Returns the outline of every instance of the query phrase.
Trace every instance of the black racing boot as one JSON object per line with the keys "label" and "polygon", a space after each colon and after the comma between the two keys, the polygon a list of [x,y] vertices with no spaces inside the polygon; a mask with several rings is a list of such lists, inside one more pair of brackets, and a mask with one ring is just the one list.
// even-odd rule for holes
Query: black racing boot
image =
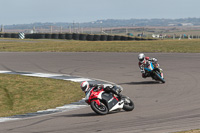
{"label": "black racing boot", "polygon": [[116,95],[118,95],[118,100],[121,101],[122,97],[122,95],[120,93]]}

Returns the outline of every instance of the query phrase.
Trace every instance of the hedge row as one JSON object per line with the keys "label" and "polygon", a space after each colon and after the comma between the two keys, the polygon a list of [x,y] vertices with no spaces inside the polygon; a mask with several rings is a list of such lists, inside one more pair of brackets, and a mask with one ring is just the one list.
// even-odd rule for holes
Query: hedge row
{"label": "hedge row", "polygon": [[[126,36],[114,35],[104,35],[90,34],[86,34],[70,33],[35,33],[33,34],[25,34],[25,38],[34,39],[60,39],[75,40],[92,41],[122,41],[139,40],[153,40],[149,38],[133,37]],[[0,37],[5,38],[19,38],[19,37],[18,33],[0,33]]]}

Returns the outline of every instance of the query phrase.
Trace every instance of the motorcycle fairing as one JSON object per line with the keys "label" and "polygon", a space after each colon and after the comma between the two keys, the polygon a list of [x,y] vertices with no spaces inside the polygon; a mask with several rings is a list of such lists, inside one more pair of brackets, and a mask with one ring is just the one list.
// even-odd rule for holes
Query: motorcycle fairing
{"label": "motorcycle fairing", "polygon": [[97,91],[99,92],[92,91],[96,88],[94,87],[90,89],[86,94],[85,101],[89,104],[93,101],[95,101],[100,107],[100,102],[99,99],[101,98],[101,94],[105,91],[101,90],[103,91]]}
{"label": "motorcycle fairing", "polygon": [[102,93],[102,100],[105,104],[106,103],[107,106],[110,111],[114,106],[118,104],[118,102],[117,98],[114,97],[112,93]]}
{"label": "motorcycle fairing", "polygon": [[123,108],[124,105],[124,101],[121,101],[119,102],[108,111],[113,111],[114,110]]}
{"label": "motorcycle fairing", "polygon": [[154,68],[154,66],[152,62],[148,62],[151,64],[147,65],[149,66],[144,68],[145,70],[145,71],[149,72],[152,78],[156,80],[157,80],[157,78],[154,73],[154,72],[158,74],[158,76],[164,80],[162,76],[161,75],[160,70],[158,68]]}
{"label": "motorcycle fairing", "polygon": [[151,72],[154,68],[153,63],[151,61],[150,64],[148,68],[147,67],[143,68],[149,72]]}
{"label": "motorcycle fairing", "polygon": [[91,89],[87,91],[86,94],[85,100],[89,100],[90,94],[93,89],[94,88],[89,88]]}

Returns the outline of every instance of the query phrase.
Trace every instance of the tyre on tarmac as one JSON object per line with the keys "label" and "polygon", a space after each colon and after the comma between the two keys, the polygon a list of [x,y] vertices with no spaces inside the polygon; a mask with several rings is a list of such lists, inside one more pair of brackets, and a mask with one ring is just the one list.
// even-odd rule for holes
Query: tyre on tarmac
{"label": "tyre on tarmac", "polygon": [[134,108],[134,104],[132,100],[128,97],[124,96],[122,96],[123,101],[124,99],[124,104],[123,109],[126,111],[132,111]]}
{"label": "tyre on tarmac", "polygon": [[106,115],[108,113],[108,109],[106,105],[103,103],[101,101],[99,106],[95,101],[92,101],[90,107],[91,105],[92,110],[98,114],[101,115]]}

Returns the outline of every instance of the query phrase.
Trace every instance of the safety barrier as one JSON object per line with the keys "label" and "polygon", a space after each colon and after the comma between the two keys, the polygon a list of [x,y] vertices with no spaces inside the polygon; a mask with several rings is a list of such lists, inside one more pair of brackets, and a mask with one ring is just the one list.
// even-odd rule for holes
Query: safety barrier
{"label": "safety barrier", "polygon": [[86,38],[87,41],[93,41],[94,35],[92,34],[88,34]]}
{"label": "safety barrier", "polygon": [[107,41],[107,35],[101,35],[100,40],[101,41]]}
{"label": "safety barrier", "polygon": [[67,35],[63,34],[59,34],[59,39],[65,39],[65,36]]}
{"label": "safety barrier", "polygon": [[100,39],[101,35],[94,35],[93,40],[94,41],[100,41]]}
{"label": "safety barrier", "polygon": [[22,32],[21,32],[18,34],[14,33],[12,34],[13,38],[25,39],[25,34]]}
{"label": "safety barrier", "polygon": [[11,38],[11,33],[4,33],[4,37],[7,38]]}
{"label": "safety barrier", "polygon": [[81,35],[77,33],[73,33],[72,38],[74,40],[79,40],[79,35]]}
{"label": "safety barrier", "polygon": [[79,36],[79,40],[85,41],[87,36],[87,34],[80,34]]}
{"label": "safety barrier", "polygon": [[32,33],[34,34],[27,33],[25,34],[23,33],[0,33],[0,38],[20,38],[20,35],[21,34],[23,34],[22,36],[25,38],[32,39],[60,39],[73,40],[90,41],[125,41],[142,40],[157,40],[155,39],[150,38],[136,37],[129,36],[117,35],[111,35],[99,34],[95,34],[73,33]]}
{"label": "safety barrier", "polygon": [[72,40],[73,35],[71,34],[73,33],[66,33],[65,35],[65,39],[70,40]]}
{"label": "safety barrier", "polygon": [[59,39],[59,34],[55,33],[52,34],[52,39]]}
{"label": "safety barrier", "polygon": [[112,35],[108,35],[107,37],[107,41],[113,41],[114,40],[114,36]]}
{"label": "safety barrier", "polygon": [[48,33],[45,34],[45,39],[51,39],[52,38],[52,34]]}
{"label": "safety barrier", "polygon": [[11,36],[11,38],[19,38],[19,34],[15,33],[12,33]]}
{"label": "safety barrier", "polygon": [[0,33],[0,38],[4,38],[4,33]]}
{"label": "safety barrier", "polygon": [[118,35],[115,35],[114,38],[114,40],[121,40],[122,37]]}

